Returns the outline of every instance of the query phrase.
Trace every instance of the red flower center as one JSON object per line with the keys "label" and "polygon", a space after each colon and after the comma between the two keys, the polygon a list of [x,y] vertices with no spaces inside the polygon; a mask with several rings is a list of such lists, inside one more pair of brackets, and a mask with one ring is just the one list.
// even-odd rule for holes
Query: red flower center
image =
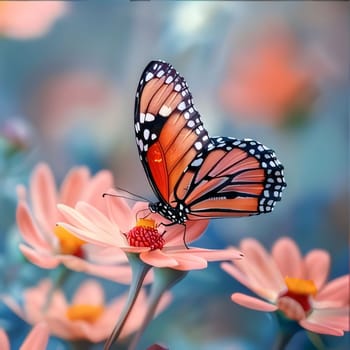
{"label": "red flower center", "polygon": [[143,219],[139,219],[136,224],[136,226],[129,231],[126,236],[128,242],[130,246],[139,247],[148,247],[152,250],[158,249],[162,249],[164,245],[165,241],[158,231],[154,220]]}
{"label": "red flower center", "polygon": [[288,289],[284,294],[280,296],[277,304],[280,310],[284,312],[286,316],[290,318],[295,320],[299,320],[303,319],[306,315],[312,308],[310,301],[310,296],[313,296],[317,294],[317,288],[312,280],[305,280],[297,278],[285,277],[285,281]]}

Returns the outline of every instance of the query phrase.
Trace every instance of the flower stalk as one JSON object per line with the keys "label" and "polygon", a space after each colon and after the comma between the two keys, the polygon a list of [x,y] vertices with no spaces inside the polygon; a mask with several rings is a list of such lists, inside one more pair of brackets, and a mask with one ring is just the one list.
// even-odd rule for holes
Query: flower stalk
{"label": "flower stalk", "polygon": [[127,301],[124,307],[116,325],[111,334],[107,340],[104,346],[104,350],[109,350],[111,347],[117,340],[123,328],[134,305],[142,286],[144,279],[151,267],[151,266],[146,264],[139,259],[138,254],[130,253],[126,253],[132,270],[132,279],[130,287]]}
{"label": "flower stalk", "polygon": [[129,350],[135,350],[146,328],[153,318],[157,307],[163,294],[174,285],[184,278],[187,275],[188,271],[184,271],[167,268],[154,268],[154,281],[152,285],[149,299],[149,303],[146,315],[139,329],[135,335],[129,347]]}

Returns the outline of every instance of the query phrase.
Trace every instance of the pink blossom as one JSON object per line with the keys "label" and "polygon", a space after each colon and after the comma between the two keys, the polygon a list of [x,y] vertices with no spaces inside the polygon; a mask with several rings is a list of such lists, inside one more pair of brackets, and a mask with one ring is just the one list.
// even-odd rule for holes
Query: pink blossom
{"label": "pink blossom", "polygon": [[[64,264],[67,268],[77,271],[81,271],[117,281],[123,283],[129,283],[131,279],[131,272],[125,255],[121,250],[116,248],[102,253],[100,248],[78,239],[67,231],[55,224],[63,218],[57,208],[57,203],[63,203],[69,205],[74,205],[81,199],[93,204],[97,208],[104,208],[104,200],[102,194],[113,185],[113,177],[109,171],[103,170],[92,177],[86,167],[73,168],[66,176],[59,191],[57,191],[53,175],[48,165],[42,163],[35,168],[32,174],[30,184],[30,201],[27,195],[26,190],[23,186],[18,187],[19,201],[17,208],[17,223],[25,244],[20,244],[20,250],[29,261],[43,268],[52,269]],[[31,202],[31,210],[28,202]]]}
{"label": "pink blossom", "polygon": [[[147,203],[138,202],[131,209],[122,198],[108,196],[106,199],[107,211],[106,215],[91,204],[84,202],[78,202],[75,208],[64,205],[58,205],[66,220],[58,224],[82,239],[91,243],[108,247],[118,247],[126,252],[139,254],[140,259],[149,265],[161,268],[166,267],[183,271],[206,268],[208,261],[229,260],[242,257],[236,249],[214,250],[193,247],[189,249],[185,247],[184,238],[187,244],[200,237],[208,224],[207,220],[186,222],[186,227],[182,225],[173,225],[165,227],[165,231],[161,234],[157,231],[161,227],[160,223],[164,223],[164,219],[159,214],[150,214]],[[136,217],[148,212],[147,220],[141,220],[141,225],[137,222]],[[137,243],[134,243],[134,235],[139,235]]]}
{"label": "pink blossom", "polygon": [[[51,280],[43,280],[35,287],[29,289],[24,292],[23,303],[23,307],[19,306],[12,298],[6,296],[3,300],[16,314],[27,322],[34,325],[44,320],[48,326],[51,334],[67,340],[75,340],[84,339],[89,341],[95,343],[105,340],[111,333],[115,324],[115,320],[121,312],[126,300],[126,295],[113,299],[107,303],[106,302],[103,289],[99,283],[93,280],[86,280],[79,286],[69,303],[61,290],[54,290],[51,301],[46,308],[45,304],[52,287]],[[146,292],[142,289],[122,332],[121,337],[125,337],[138,329],[141,324],[147,309]],[[165,308],[169,303],[171,299],[170,293],[165,293],[157,310],[159,312]]]}
{"label": "pink blossom", "polygon": [[[19,350],[44,350],[46,349],[49,337],[48,326],[43,322],[33,327],[33,328],[24,341]],[[0,329],[0,344],[2,350],[10,350],[10,343],[8,338],[4,330]]]}
{"label": "pink blossom", "polygon": [[289,114],[295,110],[307,110],[311,105],[316,95],[316,91],[314,75],[310,73],[311,69],[303,61],[303,48],[297,39],[285,25],[278,23],[269,26],[258,32],[257,37],[247,38],[248,44],[236,52],[229,65],[227,73],[220,90],[220,97],[223,107],[237,117],[241,116],[241,122],[259,122],[279,126],[286,122]]}
{"label": "pink blossom", "polygon": [[285,316],[298,322],[300,326],[312,332],[339,336],[343,335],[345,331],[349,331],[349,275],[345,275],[328,282],[327,278],[330,265],[330,257],[327,251],[319,249],[312,250],[303,257],[296,243],[290,238],[284,237],[275,242],[270,255],[259,242],[253,239],[245,239],[241,241],[240,248],[245,255],[244,261],[234,261],[230,263],[223,263],[222,268],[228,273],[260,297],[258,298],[239,293],[232,294],[232,300],[241,305],[255,310],[272,312],[278,310],[283,312]]}
{"label": "pink blossom", "polygon": [[39,37],[45,34],[52,26],[56,19],[64,15],[67,10],[67,3],[60,1],[0,1],[0,34],[10,37],[21,39],[27,39]]}

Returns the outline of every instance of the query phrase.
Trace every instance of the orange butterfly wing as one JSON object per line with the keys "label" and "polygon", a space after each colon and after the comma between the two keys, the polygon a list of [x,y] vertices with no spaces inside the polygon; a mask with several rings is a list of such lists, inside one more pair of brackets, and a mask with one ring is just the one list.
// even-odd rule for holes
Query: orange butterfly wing
{"label": "orange butterfly wing", "polygon": [[153,61],[146,68],[142,75],[136,95],[135,112],[135,124],[136,140],[141,160],[150,183],[160,200],[176,205],[173,190],[180,176],[195,157],[200,149],[204,148],[209,141],[208,135],[202,124],[198,113],[192,103],[192,97],[184,80],[169,64],[159,61]]}

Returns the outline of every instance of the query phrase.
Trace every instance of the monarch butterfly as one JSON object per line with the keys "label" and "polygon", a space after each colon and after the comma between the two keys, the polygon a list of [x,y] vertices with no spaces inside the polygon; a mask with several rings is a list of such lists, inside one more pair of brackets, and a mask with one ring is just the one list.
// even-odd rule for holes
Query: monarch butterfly
{"label": "monarch butterfly", "polygon": [[170,64],[163,61],[151,61],[142,73],[136,94],[134,117],[134,123],[137,145],[141,162],[158,201],[149,205],[150,211],[159,213],[173,224],[183,224],[188,220],[194,220],[224,217],[239,217],[271,212],[276,204],[281,198],[282,191],[286,186],[283,174],[283,166],[276,157],[275,153],[260,143],[251,139],[240,140],[232,137],[214,137],[210,138],[193,103],[187,83]]}

